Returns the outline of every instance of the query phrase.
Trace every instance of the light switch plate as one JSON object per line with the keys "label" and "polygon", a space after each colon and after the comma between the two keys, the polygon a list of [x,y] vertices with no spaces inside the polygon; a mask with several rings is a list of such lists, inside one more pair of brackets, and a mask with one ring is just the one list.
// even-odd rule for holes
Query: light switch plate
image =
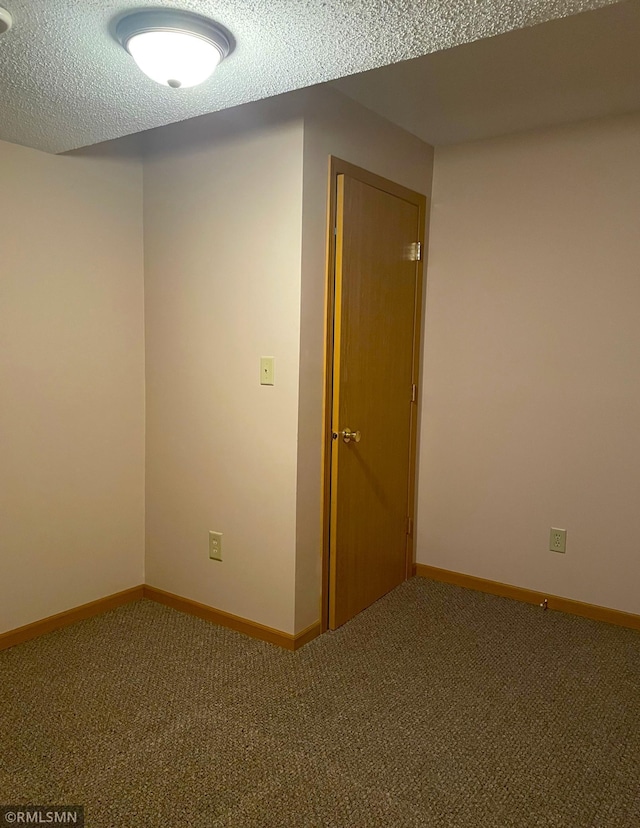
{"label": "light switch plate", "polygon": [[274,386],[274,357],[261,357],[260,362],[260,385]]}

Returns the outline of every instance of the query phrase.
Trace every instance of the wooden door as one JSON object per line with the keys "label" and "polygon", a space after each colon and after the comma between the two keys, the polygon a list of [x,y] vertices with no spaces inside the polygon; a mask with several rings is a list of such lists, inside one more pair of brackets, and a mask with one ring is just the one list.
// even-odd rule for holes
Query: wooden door
{"label": "wooden door", "polygon": [[418,204],[345,173],[337,176],[332,408],[331,479],[329,549],[329,626],[336,629],[407,578],[408,534],[412,517],[414,404],[417,364],[414,354],[418,342],[419,244],[423,211]]}

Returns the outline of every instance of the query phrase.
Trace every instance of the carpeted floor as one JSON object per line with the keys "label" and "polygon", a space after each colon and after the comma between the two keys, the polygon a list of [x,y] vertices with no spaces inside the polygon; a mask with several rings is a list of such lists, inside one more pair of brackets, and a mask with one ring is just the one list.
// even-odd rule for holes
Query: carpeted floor
{"label": "carpeted floor", "polygon": [[349,828],[433,826],[439,828],[637,828],[640,824],[640,637],[638,633],[420,579],[412,579],[337,632],[327,634],[293,654],[144,600],[0,653],[0,711],[1,715],[0,804],[85,804],[88,828]]}

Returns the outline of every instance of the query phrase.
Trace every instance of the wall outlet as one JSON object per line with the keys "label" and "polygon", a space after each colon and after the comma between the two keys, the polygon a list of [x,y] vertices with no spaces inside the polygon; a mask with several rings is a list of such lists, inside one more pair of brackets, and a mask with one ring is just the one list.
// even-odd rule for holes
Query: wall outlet
{"label": "wall outlet", "polygon": [[550,533],[550,538],[549,547],[550,551],[561,553],[566,553],[566,538],[567,532],[565,529],[551,528]]}
{"label": "wall outlet", "polygon": [[213,560],[222,561],[222,533],[211,531],[209,533],[209,557]]}

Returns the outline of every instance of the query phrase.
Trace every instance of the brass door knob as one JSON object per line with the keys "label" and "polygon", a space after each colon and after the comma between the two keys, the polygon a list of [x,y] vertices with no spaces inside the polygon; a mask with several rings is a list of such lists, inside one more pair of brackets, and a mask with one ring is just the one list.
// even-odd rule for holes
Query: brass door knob
{"label": "brass door knob", "polygon": [[359,443],[361,440],[361,432],[357,430],[358,431],[353,431],[349,428],[345,428],[342,432],[333,432],[332,436],[334,440],[342,436],[343,442],[347,443],[354,442]]}

